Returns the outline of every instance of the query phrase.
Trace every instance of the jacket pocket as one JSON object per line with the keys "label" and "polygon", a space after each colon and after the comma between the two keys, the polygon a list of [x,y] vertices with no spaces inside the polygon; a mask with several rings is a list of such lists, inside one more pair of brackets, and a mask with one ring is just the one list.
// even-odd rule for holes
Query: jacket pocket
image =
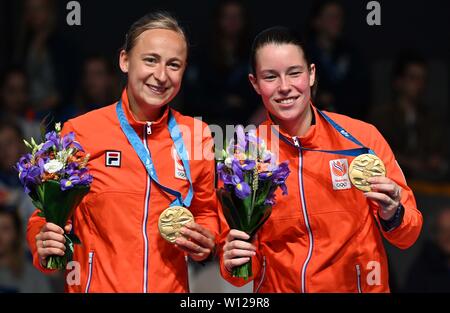
{"label": "jacket pocket", "polygon": [[94,251],[90,251],[88,255],[88,274],[86,286],[85,291],[85,293],[89,293],[90,288],[92,281],[93,268],[94,258]]}
{"label": "jacket pocket", "polygon": [[361,280],[361,269],[359,264],[358,264],[355,266],[356,270],[357,287],[357,292],[360,293],[362,293]]}

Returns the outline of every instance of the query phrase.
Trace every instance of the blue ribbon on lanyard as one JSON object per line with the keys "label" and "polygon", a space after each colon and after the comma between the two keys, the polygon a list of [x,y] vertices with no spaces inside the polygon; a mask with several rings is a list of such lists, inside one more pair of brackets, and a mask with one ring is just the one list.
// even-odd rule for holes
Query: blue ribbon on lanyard
{"label": "blue ribbon on lanyard", "polygon": [[[376,155],[372,149],[366,147],[342,127],[335,122],[330,117],[320,110],[317,110],[326,121],[330,124],[343,136],[357,145],[362,147],[360,148],[349,149],[341,150],[332,150],[312,149],[308,148],[300,147],[301,150],[320,152],[334,154],[338,154],[348,156],[357,156],[363,154],[371,154]],[[277,131],[276,129],[272,127],[272,130],[277,134],[280,139],[289,144],[292,145],[292,142],[291,142]]]}
{"label": "blue ribbon on lanyard", "polygon": [[122,100],[119,100],[116,106],[116,112],[122,129],[128,140],[133,147],[139,157],[152,181],[164,191],[176,197],[176,199],[172,202],[170,206],[181,205],[188,207],[190,206],[194,193],[187,153],[178,125],[169,108],[168,125],[169,133],[175,145],[177,153],[181,159],[185,170],[186,176],[189,182],[189,192],[183,200],[180,192],[165,186],[159,182],[155,167],[149,150],[147,150],[139,137],[128,121],[122,107]]}

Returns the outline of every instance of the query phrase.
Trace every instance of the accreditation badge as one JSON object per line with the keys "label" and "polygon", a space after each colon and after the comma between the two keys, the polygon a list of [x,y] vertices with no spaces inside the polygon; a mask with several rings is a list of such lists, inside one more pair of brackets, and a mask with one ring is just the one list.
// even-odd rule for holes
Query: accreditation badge
{"label": "accreditation badge", "polygon": [[375,155],[371,154],[361,154],[354,159],[351,163],[349,169],[349,174],[351,183],[358,189],[364,192],[371,192],[370,185],[367,181],[368,178],[373,177],[379,176],[383,177],[386,176],[386,171],[385,166],[382,160]]}
{"label": "accreditation badge", "polygon": [[181,236],[180,229],[186,224],[194,221],[194,217],[191,212],[187,209],[181,206],[171,206],[162,212],[159,217],[158,226],[160,234],[164,239],[172,243],[174,243],[177,238]]}

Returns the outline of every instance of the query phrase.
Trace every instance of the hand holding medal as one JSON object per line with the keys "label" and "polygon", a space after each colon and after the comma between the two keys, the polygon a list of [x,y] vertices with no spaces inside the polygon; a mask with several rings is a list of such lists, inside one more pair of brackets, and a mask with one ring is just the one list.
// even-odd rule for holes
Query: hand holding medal
{"label": "hand holding medal", "polygon": [[358,189],[364,192],[371,191],[370,183],[368,181],[369,178],[374,177],[382,177],[386,176],[386,172],[384,164],[380,158],[373,154],[361,154],[354,159],[351,163],[349,169],[349,173],[350,179],[353,185]]}
{"label": "hand holding medal", "polygon": [[173,244],[179,249],[185,252],[195,261],[201,261],[207,258],[212,252],[215,246],[214,235],[209,230],[194,222],[194,218],[191,212],[187,209],[181,206],[171,206],[162,212],[159,218],[158,226],[161,235],[164,239]]}
{"label": "hand holding medal", "polygon": [[375,201],[380,207],[379,214],[382,219],[389,220],[395,213],[400,204],[401,198],[401,188],[393,181],[386,176],[386,170],[384,164],[380,158],[372,154],[362,154],[355,158],[350,165],[349,170],[350,179],[353,185],[358,189],[364,192],[364,194],[367,198]]}
{"label": "hand holding medal", "polygon": [[159,232],[163,238],[171,243],[175,243],[175,240],[182,235],[180,232],[181,228],[186,224],[194,221],[194,218],[191,212],[187,209],[181,206],[171,206],[163,211],[160,216],[158,224]]}

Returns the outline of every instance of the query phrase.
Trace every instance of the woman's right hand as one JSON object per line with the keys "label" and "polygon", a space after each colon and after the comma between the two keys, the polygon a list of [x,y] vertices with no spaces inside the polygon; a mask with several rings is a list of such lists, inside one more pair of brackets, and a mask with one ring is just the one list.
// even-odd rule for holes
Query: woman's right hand
{"label": "woman's right hand", "polygon": [[242,265],[250,261],[252,256],[256,256],[256,247],[252,244],[244,240],[250,239],[250,236],[244,232],[235,229],[231,229],[227,237],[223,250],[223,263],[226,269],[231,272],[234,267]]}
{"label": "woman's right hand", "polygon": [[46,223],[42,228],[39,234],[37,234],[35,238],[36,240],[37,252],[42,266],[45,267],[47,262],[46,260],[48,256],[55,255],[63,256],[66,250],[65,243],[64,230],[69,233],[72,227],[72,224],[67,224],[64,229],[53,223]]}

